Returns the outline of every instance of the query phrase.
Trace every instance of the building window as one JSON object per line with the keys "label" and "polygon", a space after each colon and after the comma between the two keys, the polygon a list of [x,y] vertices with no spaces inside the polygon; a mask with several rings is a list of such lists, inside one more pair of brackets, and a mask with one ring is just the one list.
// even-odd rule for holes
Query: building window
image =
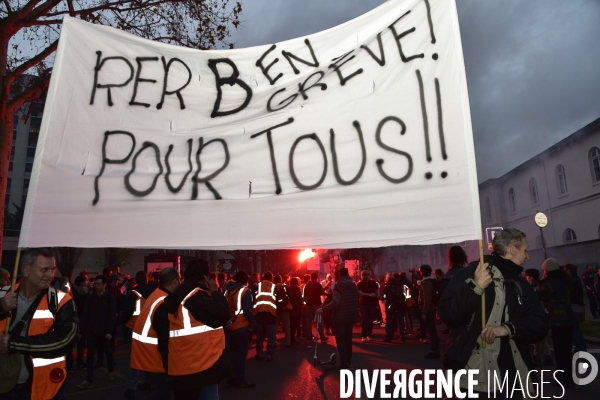
{"label": "building window", "polygon": [[529,182],[530,193],[532,204],[533,205],[538,205],[539,203],[539,194],[536,179],[532,177]]}
{"label": "building window", "polygon": [[563,236],[563,241],[565,244],[578,242],[577,241],[577,237],[575,233],[572,229],[569,228],[565,230]]}
{"label": "building window", "polygon": [[600,149],[597,147],[593,147],[589,153],[589,159],[592,177],[593,183],[600,182]]}
{"label": "building window", "polygon": [[490,201],[489,197],[486,197],[485,203],[486,211],[486,216],[488,220],[492,218],[492,214]]}
{"label": "building window", "polygon": [[561,163],[556,168],[556,175],[558,192],[559,196],[564,195],[566,195],[568,192],[567,182],[565,170]]}
{"label": "building window", "polygon": [[515,193],[514,189],[512,188],[510,188],[508,194],[509,198],[509,202],[510,210],[512,213],[516,212]]}

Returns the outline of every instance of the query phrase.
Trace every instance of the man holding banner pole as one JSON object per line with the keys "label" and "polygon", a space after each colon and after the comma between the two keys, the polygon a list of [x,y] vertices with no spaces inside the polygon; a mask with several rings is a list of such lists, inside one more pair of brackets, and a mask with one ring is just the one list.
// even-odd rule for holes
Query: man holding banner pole
{"label": "man holding banner pole", "polygon": [[[528,246],[524,233],[514,228],[508,228],[499,233],[493,240],[493,254],[485,258],[485,263],[473,263],[456,274],[444,292],[438,304],[438,310],[441,318],[451,329],[450,335],[443,361],[445,368],[454,370],[467,369],[479,370],[478,383],[474,390],[483,394],[488,392],[488,384],[499,398],[510,398],[510,389],[514,385],[521,387],[521,382],[530,386],[531,382],[524,379],[516,381],[518,376],[525,377],[533,366],[527,345],[535,343],[545,337],[549,329],[545,312],[537,295],[521,276],[524,264],[528,258],[527,250]],[[495,380],[502,381],[508,376],[509,385],[497,393],[492,386]],[[481,301],[485,293],[485,328],[481,328],[482,312]],[[468,388],[466,380],[461,382],[461,387]],[[532,387],[522,388],[532,393]]]}

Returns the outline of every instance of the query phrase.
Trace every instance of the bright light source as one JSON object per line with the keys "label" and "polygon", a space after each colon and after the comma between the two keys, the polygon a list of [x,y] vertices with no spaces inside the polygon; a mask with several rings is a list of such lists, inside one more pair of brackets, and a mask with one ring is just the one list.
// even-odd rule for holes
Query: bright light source
{"label": "bright light source", "polygon": [[298,257],[299,262],[302,262],[306,260],[315,256],[317,254],[310,249],[305,249],[301,251]]}

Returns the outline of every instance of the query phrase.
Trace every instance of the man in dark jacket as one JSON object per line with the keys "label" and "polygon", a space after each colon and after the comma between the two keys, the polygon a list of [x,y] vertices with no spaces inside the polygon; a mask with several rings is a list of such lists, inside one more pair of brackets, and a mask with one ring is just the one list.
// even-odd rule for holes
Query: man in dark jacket
{"label": "man in dark jacket", "polygon": [[94,293],[88,296],[86,302],[85,309],[81,323],[81,334],[85,335],[87,343],[87,379],[76,387],[82,389],[93,388],[94,360],[94,356],[99,347],[107,357],[108,375],[108,380],[114,380],[114,357],[113,352],[110,346],[110,342],[116,321],[116,306],[114,296],[106,290],[107,282],[107,278],[103,275],[99,275],[94,280]]}
{"label": "man in dark jacket", "polygon": [[332,310],[331,320],[334,327],[334,334],[340,362],[340,370],[350,368],[352,356],[352,330],[355,323],[358,319],[358,307],[359,291],[349,274],[347,267],[339,269],[340,277],[333,292],[332,301],[324,307],[316,310],[316,314],[321,314],[325,311]]}
{"label": "man in dark jacket", "polygon": [[[359,306],[361,317],[361,326],[362,342],[366,342],[371,340],[373,326],[373,322],[375,319],[375,309],[379,306],[377,297],[366,296],[359,299]],[[358,290],[364,293],[374,294],[378,294],[379,288],[379,284],[374,280],[370,279],[370,272],[364,269],[361,273],[361,281],[357,283]]]}
{"label": "man in dark jacket", "polygon": [[[13,398],[52,398],[65,394],[60,392],[64,377],[66,346],[74,339],[77,329],[77,319],[74,303],[69,295],[49,288],[56,270],[55,256],[50,249],[30,249],[23,252],[20,262],[22,281],[13,293],[7,293],[11,287],[0,288],[0,352],[4,354],[20,353],[17,357],[21,364],[20,371],[13,381],[14,386],[10,388],[6,381],[10,376],[2,376],[7,393],[0,397]],[[5,335],[9,316],[11,320],[10,334]],[[51,373],[56,370],[59,374]],[[39,363],[40,359],[46,362]],[[39,311],[41,315],[35,315]]]}
{"label": "man in dark jacket", "polygon": [[[312,325],[315,315],[315,311],[322,306],[321,297],[324,291],[323,288],[318,280],[318,273],[314,270],[310,275],[310,280],[306,285],[303,291],[304,293],[304,301],[307,306],[308,319],[307,320],[308,323],[306,332],[312,337]],[[321,342],[326,342],[327,338],[324,332],[324,325],[322,322],[317,328]]]}
{"label": "man in dark jacket", "polygon": [[597,301],[594,281],[596,277],[594,269],[592,265],[587,265],[586,272],[583,273],[582,278],[583,284],[588,298],[590,310],[594,318],[598,318],[598,306]]}
{"label": "man in dark jacket", "polygon": [[229,360],[224,358],[225,339],[222,327],[229,321],[229,306],[227,301],[219,291],[216,282],[209,278],[209,266],[205,261],[196,259],[189,262],[184,274],[185,281],[157,308],[151,324],[157,333],[159,351],[162,357],[164,367],[167,372],[169,385],[173,390],[175,399],[201,398],[206,399],[218,399],[218,382],[230,373]]}
{"label": "man in dark jacket", "polygon": [[406,300],[404,294],[403,284],[398,273],[388,273],[382,295],[385,307],[386,321],[384,342],[391,342],[397,324],[399,328],[400,340],[402,342],[406,341],[404,330],[404,314],[406,310]]}
{"label": "man in dark jacket", "polygon": [[571,276],[571,291],[570,295],[572,308],[574,312],[575,322],[573,329],[573,338],[574,352],[585,351],[587,352],[587,346],[579,324],[585,320],[584,295],[584,290],[582,282],[577,272],[577,266],[573,264],[567,264],[562,268]]}
{"label": "man in dark jacket", "polygon": [[[472,264],[458,272],[450,282],[438,304],[438,310],[441,318],[451,329],[450,335],[444,356],[444,368],[456,371],[462,369],[478,369],[480,374],[476,376],[478,384],[474,387],[474,391],[486,393],[488,386],[488,370],[492,381],[495,373],[501,381],[507,375],[509,384],[504,387],[510,391],[515,381],[517,370],[522,378],[532,368],[528,345],[539,341],[546,336],[549,328],[546,314],[537,295],[524,279],[520,277],[525,261],[529,258],[527,252],[528,245],[524,233],[513,228],[508,228],[495,236],[493,243],[494,251],[491,256],[485,258],[486,263],[481,266]],[[486,327],[482,330],[481,326],[482,316],[481,296],[485,292]],[[461,387],[465,388],[469,385],[466,380],[460,382]],[[511,395],[503,390],[502,399]],[[486,348],[482,348],[482,340],[486,341]],[[533,394],[533,386],[528,391]]]}

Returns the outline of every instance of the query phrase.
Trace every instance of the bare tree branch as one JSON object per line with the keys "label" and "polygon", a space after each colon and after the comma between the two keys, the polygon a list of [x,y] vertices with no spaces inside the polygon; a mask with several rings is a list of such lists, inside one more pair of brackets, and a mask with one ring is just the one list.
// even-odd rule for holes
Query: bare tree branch
{"label": "bare tree branch", "polygon": [[50,72],[41,77],[37,77],[36,82],[28,87],[18,96],[17,96],[9,102],[7,108],[7,112],[12,115],[24,104],[35,100],[39,98],[43,94],[44,94],[48,87],[50,79]]}
{"label": "bare tree branch", "polygon": [[17,77],[36,65],[42,61],[55,51],[58,43],[58,39],[57,39],[43,50],[35,56],[26,61],[9,73],[7,75],[8,78],[13,80]]}

